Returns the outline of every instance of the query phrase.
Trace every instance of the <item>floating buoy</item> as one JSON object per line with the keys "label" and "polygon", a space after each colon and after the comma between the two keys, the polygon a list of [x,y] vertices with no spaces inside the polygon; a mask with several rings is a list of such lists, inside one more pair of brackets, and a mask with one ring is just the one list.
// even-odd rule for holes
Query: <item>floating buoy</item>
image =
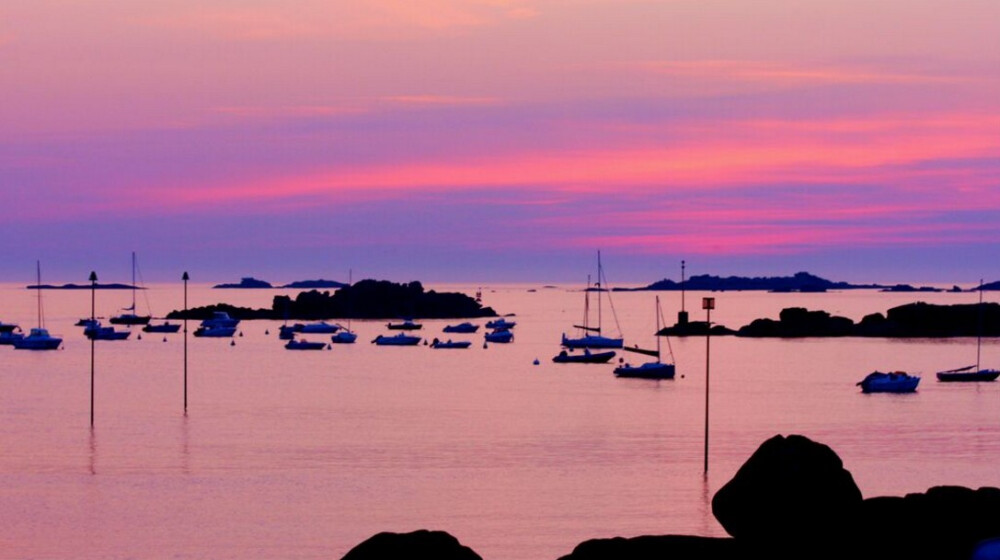
{"label": "floating buoy", "polygon": [[540,363],[539,359],[536,358],[533,362],[533,365],[539,365]]}
{"label": "floating buoy", "polygon": [[487,342],[484,341],[483,347],[484,349],[488,348],[488,346]]}
{"label": "floating buoy", "polygon": [[167,342],[167,337],[164,336],[162,341],[165,342]]}
{"label": "floating buoy", "polygon": [[330,344],[328,343],[326,347],[327,350],[332,350],[332,344]]}
{"label": "floating buoy", "polygon": [[140,334],[137,335],[137,340],[141,340],[142,339],[142,335]]}
{"label": "floating buoy", "polygon": [[239,337],[243,337],[243,334],[241,330],[239,333]]}
{"label": "floating buoy", "polygon": [[267,328],[265,331],[265,335],[269,335],[269,331]]}
{"label": "floating buoy", "polygon": [[230,346],[235,346],[235,340],[231,340]]}

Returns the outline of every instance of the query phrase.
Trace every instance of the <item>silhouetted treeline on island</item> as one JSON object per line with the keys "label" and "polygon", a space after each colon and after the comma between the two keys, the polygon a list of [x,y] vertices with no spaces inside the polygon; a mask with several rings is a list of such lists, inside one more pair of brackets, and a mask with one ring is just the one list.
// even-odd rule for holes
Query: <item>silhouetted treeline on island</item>
{"label": "silhouetted treeline on island", "polygon": [[[807,272],[799,272],[791,276],[763,277],[746,277],[734,276],[724,277],[709,275],[695,275],[681,282],[664,279],[634,290],[667,291],[681,290],[704,291],[761,291],[784,292],[804,292],[813,293],[834,290],[872,289],[897,292],[938,292],[943,290],[939,288],[927,287],[916,287],[906,284],[885,285],[879,284],[855,284],[831,281]],[[950,291],[962,291],[960,287],[955,286]],[[996,287],[991,289],[1000,289],[1000,281]],[[622,291],[634,291],[630,289],[618,289]]]}
{"label": "silhouetted treeline on island", "polygon": [[108,283],[104,284],[98,283],[92,286],[91,284],[80,284],[68,283],[60,285],[43,284],[39,285],[27,285],[25,289],[64,290],[88,290],[92,289],[103,290],[130,290],[135,289],[142,290],[146,288],[137,286],[133,287],[131,284],[115,283]]}
{"label": "silhouetted treeline on island", "polygon": [[[858,324],[846,317],[833,316],[825,311],[812,311],[802,308],[786,308],[781,311],[778,320],[765,318],[757,319],[735,331],[719,325],[713,325],[712,335],[732,334],[747,337],[947,337],[974,336],[1000,336],[1000,303],[940,305],[917,302],[889,309],[885,315],[878,313],[866,315]],[[692,322],[685,325],[680,324],[662,329],[659,334],[667,336],[702,336],[706,335],[704,322]]]}
{"label": "silhouetted treeline on island", "polygon": [[[494,317],[498,315],[491,307],[484,307],[473,298],[462,293],[425,291],[420,282],[399,284],[386,281],[364,280],[333,292],[312,290],[299,293],[294,299],[286,295],[274,296],[271,309],[253,309],[233,306],[224,303],[191,309],[187,313],[188,319],[207,319],[216,311],[225,311],[235,318],[244,319],[286,319],[309,320],[345,318],[358,319],[387,319],[404,317],[421,318],[461,318]],[[166,317],[174,319],[184,319],[184,311],[173,311]]]}
{"label": "silhouetted treeline on island", "polygon": [[[640,560],[655,559],[692,560],[765,559],[876,560],[895,559],[972,560],[996,559],[1000,553],[1000,489],[991,486],[974,489],[957,486],[935,486],[922,493],[864,498],[851,473],[831,448],[800,435],[776,436],[764,442],[711,500],[712,513],[730,537],[667,535],[602,538],[584,541],[559,560]],[[416,558],[481,560],[481,556],[447,532],[422,530],[409,533],[380,533],[354,547],[342,560],[390,560]]]}

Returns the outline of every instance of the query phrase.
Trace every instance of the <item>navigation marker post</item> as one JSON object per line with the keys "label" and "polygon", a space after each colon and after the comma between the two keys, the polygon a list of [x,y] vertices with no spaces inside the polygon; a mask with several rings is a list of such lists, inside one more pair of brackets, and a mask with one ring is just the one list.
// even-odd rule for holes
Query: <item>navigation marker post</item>
{"label": "navigation marker post", "polygon": [[[95,421],[94,411],[95,373],[95,342],[96,336],[90,336],[91,345],[90,360],[90,425],[93,429]],[[97,278],[96,272],[92,271],[89,276],[89,280],[91,284],[92,303],[91,328],[96,329],[96,319],[95,306],[96,298],[95,294]]]}
{"label": "navigation marker post", "polygon": [[704,474],[707,475],[708,469],[709,431],[709,404],[710,382],[710,358],[711,310],[715,308],[715,297],[704,297],[702,303],[702,308],[706,310],[707,315],[706,322],[706,370],[705,393],[705,412],[704,435]]}

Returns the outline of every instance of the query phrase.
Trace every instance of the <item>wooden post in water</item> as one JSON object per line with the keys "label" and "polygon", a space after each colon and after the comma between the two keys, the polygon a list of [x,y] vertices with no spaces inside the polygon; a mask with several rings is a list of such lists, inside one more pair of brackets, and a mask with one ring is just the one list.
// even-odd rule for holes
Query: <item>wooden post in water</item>
{"label": "wooden post in water", "polygon": [[[94,411],[95,373],[95,336],[91,336],[90,371],[90,425],[93,429],[95,415]],[[91,271],[89,278],[91,283],[92,301],[91,328],[94,328],[96,317],[95,307],[96,299],[95,295],[97,278],[96,271]]]}
{"label": "wooden post in water", "polygon": [[705,309],[707,314],[706,325],[706,373],[705,396],[705,412],[704,435],[704,474],[707,475],[709,462],[708,463],[709,440],[709,405],[710,383],[710,344],[711,322],[710,318],[711,310],[715,308],[715,297],[705,297],[703,300],[703,309]]}
{"label": "wooden post in water", "polygon": [[184,326],[183,324],[184,335],[184,413],[187,414],[188,402],[188,385],[187,381],[188,373],[188,349],[187,345],[188,341],[188,307],[187,288],[189,277],[188,273],[185,271],[182,276],[182,280],[184,284]]}

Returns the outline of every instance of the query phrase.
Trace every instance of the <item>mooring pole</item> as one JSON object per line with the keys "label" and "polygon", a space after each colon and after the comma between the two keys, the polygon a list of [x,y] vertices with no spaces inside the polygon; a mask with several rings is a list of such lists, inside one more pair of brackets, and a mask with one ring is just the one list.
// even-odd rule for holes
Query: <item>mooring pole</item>
{"label": "mooring pole", "polygon": [[[95,401],[94,392],[95,394],[95,337],[93,332],[90,338],[91,346],[90,359],[90,426],[93,428],[95,421],[94,405]],[[92,271],[89,277],[91,283],[92,301],[91,328],[94,329],[96,324],[96,311],[95,313],[96,294],[95,296],[97,277],[96,272]]]}
{"label": "mooring pole", "polygon": [[184,323],[183,327],[184,333],[184,342],[183,346],[184,352],[184,401],[184,413],[187,414],[188,402],[188,304],[187,289],[189,278],[189,274],[185,271],[182,276],[184,287]]}
{"label": "mooring pole", "polygon": [[703,300],[703,309],[705,309],[707,314],[706,325],[706,371],[705,394],[705,411],[704,434],[704,474],[707,475],[709,464],[709,411],[710,379],[710,345],[711,323],[710,317],[711,311],[715,306],[715,298],[706,296]]}

